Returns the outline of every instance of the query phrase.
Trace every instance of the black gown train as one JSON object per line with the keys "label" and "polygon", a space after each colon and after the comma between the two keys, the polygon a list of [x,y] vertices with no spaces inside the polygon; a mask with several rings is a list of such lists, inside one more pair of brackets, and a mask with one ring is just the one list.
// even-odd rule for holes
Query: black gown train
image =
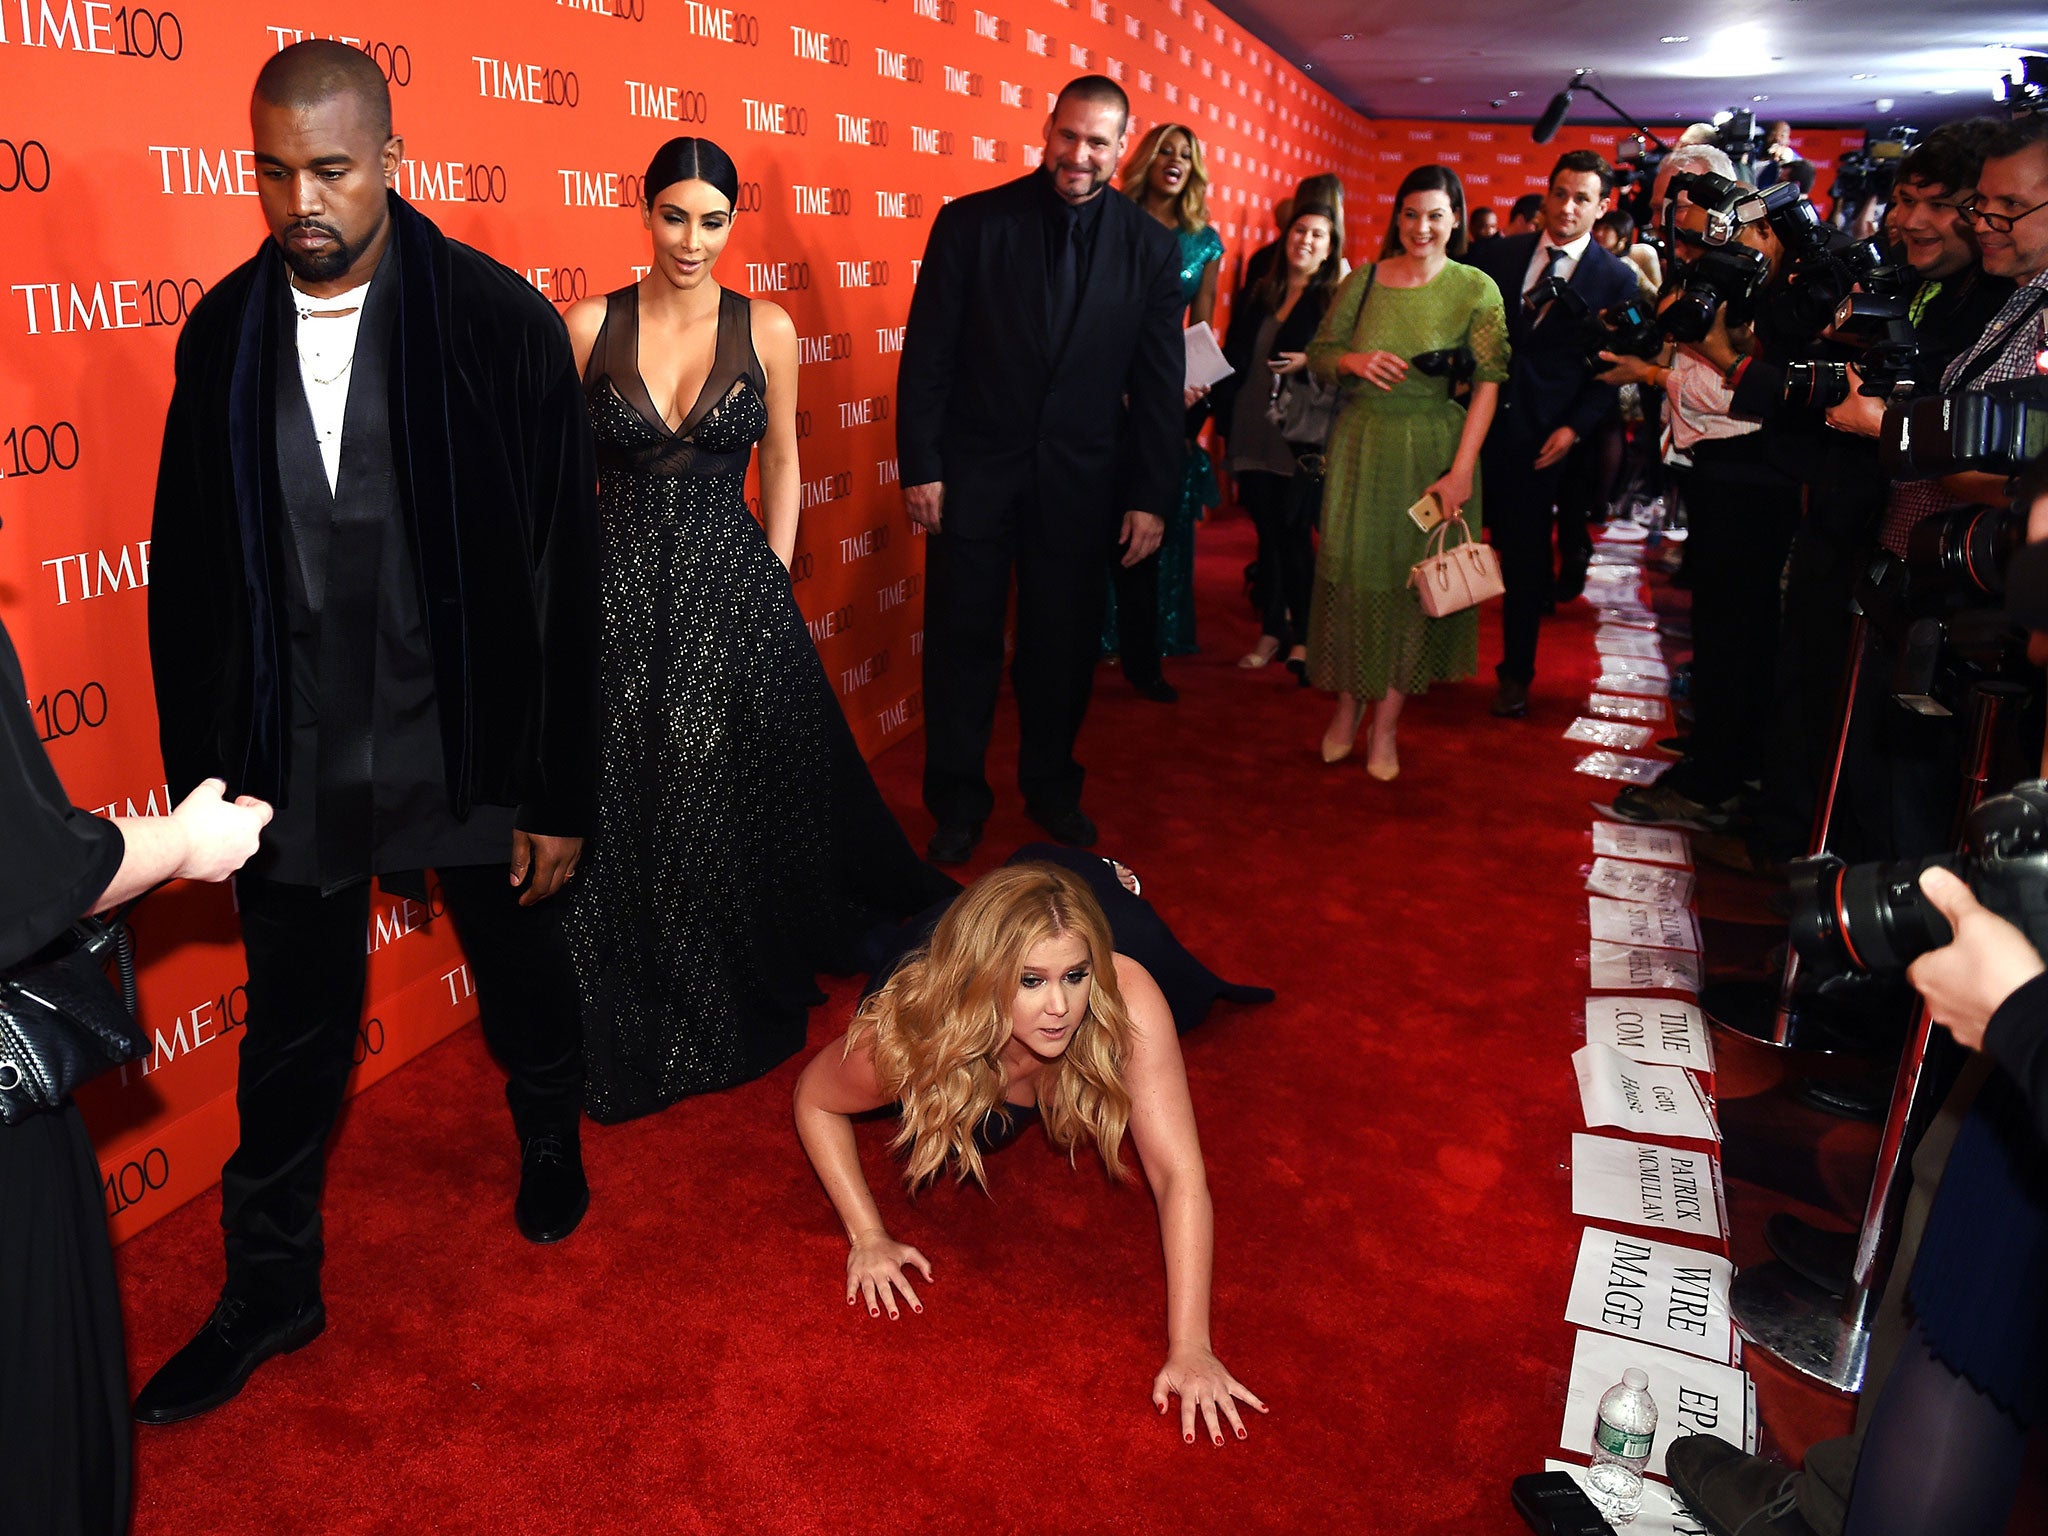
{"label": "black gown train", "polygon": [[671,432],[637,369],[637,288],[613,292],[584,377],[601,478],[604,729],[597,828],[574,885],[569,925],[583,999],[588,1111],[599,1122],[618,1122],[761,1075],[802,1048],[818,970],[852,970],[862,935],[958,890],[956,883],[918,859],[875,787],[816,652],[783,567],[743,499],[747,462],[766,429],[765,376],[752,346],[750,300],[728,290],[721,294],[715,364],[688,416]]}

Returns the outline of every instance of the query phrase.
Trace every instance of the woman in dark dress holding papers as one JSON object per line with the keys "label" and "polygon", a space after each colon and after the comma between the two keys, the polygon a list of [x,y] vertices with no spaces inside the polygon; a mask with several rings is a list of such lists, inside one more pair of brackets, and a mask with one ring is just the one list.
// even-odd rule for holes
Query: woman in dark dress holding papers
{"label": "woman in dark dress holding papers", "polygon": [[[1114,568],[1103,647],[1118,654],[1127,677],[1140,692],[1167,702],[1176,695],[1159,672],[1161,655],[1187,655],[1197,651],[1193,594],[1194,528],[1204,509],[1219,504],[1220,494],[1208,455],[1195,441],[1207,412],[1203,389],[1188,389],[1184,401],[1189,408],[1181,494],[1155,557],[1130,569]],[[1181,259],[1180,272],[1188,325],[1213,322],[1225,245],[1206,215],[1207,178],[1201,142],[1189,127],[1164,122],[1144,135],[1119,178],[1123,191],[1178,237]],[[1142,613],[1123,621],[1122,608],[1144,600],[1156,584],[1156,627],[1146,625]]]}
{"label": "woman in dark dress holding papers", "polygon": [[[1285,650],[1287,664],[1304,682],[1313,562],[1313,531],[1320,505],[1322,441],[1291,442],[1271,414],[1284,389],[1321,388],[1306,376],[1306,351],[1343,273],[1333,209],[1312,203],[1295,207],[1282,234],[1280,259],[1246,290],[1233,310],[1223,351],[1236,372],[1216,387],[1211,402],[1228,439],[1228,462],[1242,502],[1257,530],[1262,637],[1238,665],[1249,670],[1265,667]],[[1309,453],[1319,462],[1302,463]]]}

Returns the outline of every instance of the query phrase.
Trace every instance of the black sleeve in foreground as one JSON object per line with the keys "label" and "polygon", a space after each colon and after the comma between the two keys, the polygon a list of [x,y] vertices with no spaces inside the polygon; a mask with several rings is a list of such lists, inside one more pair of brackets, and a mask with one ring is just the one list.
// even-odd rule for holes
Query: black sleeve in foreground
{"label": "black sleeve in foreground", "polygon": [[2048,1137],[2048,972],[2021,985],[2001,1003],[1988,1022],[1983,1046],[2022,1089],[2037,1128],[2044,1137]]}
{"label": "black sleeve in foreground", "polygon": [[4,625],[0,625],[0,732],[0,971],[28,958],[92,908],[118,871],[126,847],[120,830],[110,822],[73,806],[46,754],[26,702],[23,674]]}

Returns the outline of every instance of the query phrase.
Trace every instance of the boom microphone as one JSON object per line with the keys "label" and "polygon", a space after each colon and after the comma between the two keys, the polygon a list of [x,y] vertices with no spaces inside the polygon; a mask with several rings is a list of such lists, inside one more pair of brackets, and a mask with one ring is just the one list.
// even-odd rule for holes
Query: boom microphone
{"label": "boom microphone", "polygon": [[1547,143],[1555,134],[1566,118],[1573,102],[1575,89],[1588,71],[1578,70],[1566,88],[1555,95],[1532,129],[1532,138],[1536,144]]}

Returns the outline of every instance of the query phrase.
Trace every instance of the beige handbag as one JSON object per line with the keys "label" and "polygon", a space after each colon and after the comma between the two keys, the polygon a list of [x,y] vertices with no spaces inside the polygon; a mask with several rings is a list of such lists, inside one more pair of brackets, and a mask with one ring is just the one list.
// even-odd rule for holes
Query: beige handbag
{"label": "beige handbag", "polygon": [[[1460,513],[1445,518],[1431,535],[1424,558],[1413,566],[1408,584],[1416,590],[1423,611],[1431,618],[1441,618],[1471,608],[1505,592],[1498,556],[1493,547],[1475,540]],[[1464,536],[1461,542],[1450,545],[1447,535],[1454,526]]]}

